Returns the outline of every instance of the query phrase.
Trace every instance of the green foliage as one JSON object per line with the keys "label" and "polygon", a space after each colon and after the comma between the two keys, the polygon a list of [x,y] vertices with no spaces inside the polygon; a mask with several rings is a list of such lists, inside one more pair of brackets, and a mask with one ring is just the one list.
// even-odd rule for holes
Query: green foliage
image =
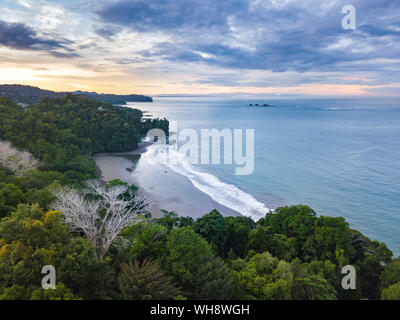
{"label": "green foliage", "polygon": [[170,272],[174,277],[178,284],[182,286],[185,296],[192,299],[229,299],[232,295],[232,279],[229,270],[223,261],[214,255],[211,248],[206,241],[197,234],[189,227],[177,229],[171,231],[168,237],[166,262]]}
{"label": "green foliage", "polygon": [[[53,98],[61,98],[68,94],[67,92],[56,92],[48,90],[44,90],[37,87],[30,86],[24,85],[0,85],[0,96],[6,96],[11,98],[18,103],[22,103],[28,106],[35,104],[41,101],[44,97]],[[146,96],[133,94],[127,95],[101,94],[94,92],[88,92],[76,91],[75,94],[85,97],[108,103],[117,104],[122,105],[128,102],[153,102],[152,98]]]}
{"label": "green foliage", "polygon": [[95,249],[89,241],[83,238],[78,237],[70,240],[63,249],[56,253],[54,265],[57,271],[58,279],[64,283],[77,295],[86,299],[104,299],[108,297],[113,297],[116,293],[117,288],[116,271],[111,268],[111,258],[109,257],[99,261],[95,257]]}
{"label": "green foliage", "polygon": [[277,233],[275,234],[271,233],[270,228],[259,225],[256,229],[250,231],[249,236],[247,247],[247,251],[248,253],[251,249],[257,253],[262,253],[266,251],[270,252],[272,255],[284,260],[289,261],[293,259],[296,255],[295,243],[295,239],[293,238],[288,239],[285,235]]}
{"label": "green foliage", "polygon": [[196,220],[196,221],[192,226],[196,233],[200,234],[204,238],[209,242],[217,254],[223,255],[224,244],[225,232],[225,220],[221,214],[218,211],[214,210],[207,214]]}
{"label": "green foliage", "polygon": [[122,263],[121,266],[122,271],[118,278],[119,285],[122,295],[122,299],[129,300],[169,300],[178,295],[180,289],[175,286],[172,282],[172,277],[166,276],[164,272],[160,267],[157,262],[147,259],[140,263],[136,259],[135,263]]}
{"label": "green foliage", "polygon": [[226,230],[224,242],[224,252],[226,256],[231,249],[235,255],[239,257],[244,257],[246,253],[246,248],[250,231],[255,227],[255,223],[251,218],[243,217],[225,217],[225,230]]}
{"label": "green foliage", "polygon": [[164,118],[165,119],[146,119],[142,124],[142,126],[140,132],[143,134],[147,134],[150,130],[155,128],[163,130],[167,136],[169,133],[169,124],[168,120]]}
{"label": "green foliage", "polygon": [[245,299],[274,300],[291,300],[291,290],[293,283],[293,275],[290,269],[290,265],[284,261],[274,257],[268,252],[263,253],[254,255],[248,262],[239,261],[241,262],[235,264],[236,268],[235,272],[237,280],[237,284],[240,298]]}
{"label": "green foliage", "polygon": [[175,211],[169,212],[165,210],[161,210],[162,214],[163,212],[163,217],[156,220],[158,224],[164,226],[170,230],[171,230],[175,227],[179,227],[178,228],[182,227],[189,226],[193,223],[193,219],[190,217],[180,217]]}
{"label": "green foliage", "polygon": [[51,192],[52,189],[58,188],[58,185],[54,184],[52,184],[47,187],[42,189],[29,189],[25,194],[25,198],[27,203],[32,204],[38,204],[43,208],[48,208],[50,204],[54,199],[54,197]]}
{"label": "green foliage", "polygon": [[16,185],[22,190],[26,192],[30,190],[39,190],[43,189],[47,187],[53,183],[57,183],[63,185],[69,184],[71,182],[66,175],[58,172],[52,171],[32,171],[29,175],[22,178],[20,177],[9,177],[9,179],[12,183]]}
{"label": "green foliage", "polygon": [[334,288],[328,283],[328,281],[319,275],[312,275],[304,278],[297,278],[296,281],[297,287],[296,292],[297,293],[293,295],[293,299],[298,300],[336,300],[336,292]]}
{"label": "green foliage", "polygon": [[10,212],[17,207],[18,204],[24,202],[25,198],[23,192],[16,186],[12,184],[8,184],[1,186],[1,183],[0,186],[0,217],[4,217],[5,216]]}
{"label": "green foliage", "polygon": [[400,300],[400,282],[399,282],[395,284],[394,284],[387,288],[382,291],[382,294],[381,299],[384,300]]}
{"label": "green foliage", "polygon": [[[391,260],[392,252],[382,243],[370,240],[355,230],[351,230],[343,218],[317,217],[315,212],[309,206],[299,205],[297,206],[279,208],[274,212],[269,214],[258,222],[258,228],[252,231],[249,237],[248,250],[254,250],[258,252],[265,250],[272,252],[277,257],[289,260],[294,257],[299,258],[302,262],[329,261],[335,265],[337,274],[340,274],[341,267],[350,263],[357,268],[357,290],[344,291],[337,279],[327,279],[337,292],[338,299],[357,299],[362,298],[375,299],[379,298],[380,275],[384,268],[383,266]],[[274,244],[274,237],[279,246]]]}
{"label": "green foliage", "polygon": [[18,124],[18,122],[23,118],[24,114],[24,109],[18,105],[13,102],[10,98],[4,97],[0,97],[0,139],[4,139],[3,137],[7,135],[10,130],[14,130],[14,126]]}
{"label": "green foliage", "polygon": [[[329,260],[333,261],[336,259],[340,266],[347,264],[354,255],[355,250],[351,245],[351,233],[347,222],[341,217],[337,218],[321,216],[318,220],[314,231],[315,245],[317,252],[317,256],[319,260]],[[337,251],[343,252],[344,255],[342,260],[338,260],[336,254]]]}
{"label": "green foliage", "polygon": [[293,299],[298,300],[337,300],[337,293],[334,287],[341,280],[337,269],[329,260],[323,261],[314,261],[310,263],[302,263],[298,258],[291,261],[291,270],[294,276],[293,285],[291,289],[291,295]]}
{"label": "green foliage", "polygon": [[81,298],[77,297],[67,288],[62,283],[58,283],[53,291],[53,289],[45,290],[42,288],[37,289],[33,291],[30,300],[82,300]]}
{"label": "green foliage", "polygon": [[[128,151],[136,147],[141,135],[154,128],[168,132],[168,120],[141,120],[142,112],[67,94],[65,98],[47,99],[26,111],[7,98],[0,97],[0,139],[11,141],[16,147],[28,150],[41,161],[41,167],[22,177],[15,176],[6,168],[0,166],[0,217],[4,217],[0,222],[0,299],[33,299],[48,300],[121,298],[126,299],[273,299],[323,300],[342,299],[400,299],[400,257],[391,261],[392,253],[383,242],[372,241],[356,230],[351,230],[344,219],[319,216],[308,206],[302,205],[279,208],[256,223],[252,219],[244,217],[223,217],[216,209],[195,221],[189,217],[183,217],[174,212],[163,211],[164,217],[157,219],[149,219],[125,228],[121,234],[128,242],[119,248],[112,249],[104,260],[96,260],[94,244],[78,235],[70,233],[61,221],[62,212],[48,211],[53,198],[51,190],[61,186],[81,187],[84,180],[94,177],[95,169],[92,154],[98,152]],[[48,264],[54,265],[57,273],[57,290],[40,290],[41,268]],[[341,287],[341,266],[352,264],[357,270],[357,289],[344,291]],[[120,180],[109,181],[107,188],[122,185],[129,188],[120,198],[132,197],[138,189]],[[119,261],[135,261],[125,265]]]}
{"label": "green foliage", "polygon": [[167,227],[154,222],[144,221],[144,222],[132,225],[124,230],[121,235],[133,244],[125,250],[125,254],[128,258],[141,261],[147,258],[158,259],[162,258],[166,252],[166,243],[169,230]]}
{"label": "green foliage", "polygon": [[42,161],[42,167],[46,170],[54,170],[62,172],[76,171],[84,175],[93,175],[93,162],[90,158],[92,153],[99,152],[126,151],[135,148],[140,137],[136,127],[140,127],[140,121],[141,113],[136,110],[119,107],[76,96],[69,95],[65,98],[51,99],[45,98],[37,105],[28,110],[24,118],[9,138],[16,146],[26,148],[33,154]]}
{"label": "green foliage", "polygon": [[380,276],[384,268],[384,267],[378,257],[374,255],[368,255],[362,261],[358,262],[357,266],[359,267],[358,278],[359,276],[358,282],[361,286],[363,296],[369,299],[375,299],[373,300],[379,299],[380,295]]}
{"label": "green foliage", "polygon": [[386,266],[384,270],[380,276],[381,284],[381,288],[384,289],[396,283],[400,282],[400,257],[394,259]]}
{"label": "green foliage", "polygon": [[10,140],[16,147],[29,150],[37,159],[41,160],[41,170],[65,173],[68,178],[77,182],[94,177],[95,171],[94,161],[90,158],[93,153],[104,152],[113,152],[128,151],[134,149],[140,141],[140,135],[146,133],[148,129],[159,128],[168,133],[168,120],[152,120],[147,123],[141,123],[141,111],[134,109],[121,107],[98,101],[69,94],[62,98],[46,98],[25,112],[20,108],[7,99],[0,100],[0,139]]}
{"label": "green foliage", "polygon": [[19,205],[16,211],[12,212],[10,216],[3,219],[0,224],[0,294],[9,292],[3,290],[19,291],[18,287],[7,289],[17,285],[28,290],[35,289],[40,285],[42,277],[41,270],[44,265],[53,265],[57,272],[57,282],[62,283],[78,297],[87,298],[99,298],[104,297],[105,292],[112,293],[112,285],[107,284],[113,279],[113,274],[109,267],[109,260],[98,261],[94,259],[94,248],[88,240],[78,237],[73,237],[61,222],[61,213],[57,211],[51,211],[44,214],[38,205]]}
{"label": "green foliage", "polygon": [[15,284],[13,286],[5,288],[2,292],[0,290],[0,300],[29,300],[29,299],[31,295],[31,290],[25,288],[19,285]]}
{"label": "green foliage", "polygon": [[297,205],[299,206],[284,207],[276,209],[276,212],[268,214],[265,218],[260,220],[259,223],[261,225],[270,226],[273,233],[279,233],[284,234],[289,237],[295,237],[300,242],[305,242],[309,236],[313,233],[313,230],[316,224],[317,219],[316,214],[310,207],[302,205]]}
{"label": "green foliage", "polygon": [[289,242],[285,239],[282,239],[286,246],[291,247],[296,250],[296,256],[301,258],[304,261],[312,261],[313,259],[324,260],[328,259],[339,264],[347,264],[354,255],[355,251],[351,244],[351,232],[347,224],[343,218],[322,217],[317,217],[315,212],[309,206],[299,205],[297,206],[278,208],[275,213],[270,213],[263,219],[259,221],[260,225],[269,227],[272,234],[282,234],[293,241]]}

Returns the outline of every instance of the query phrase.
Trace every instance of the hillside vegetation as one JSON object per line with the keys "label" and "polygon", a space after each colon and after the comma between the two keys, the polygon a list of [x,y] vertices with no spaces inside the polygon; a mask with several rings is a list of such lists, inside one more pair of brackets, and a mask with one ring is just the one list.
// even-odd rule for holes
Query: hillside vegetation
{"label": "hillside vegetation", "polygon": [[[156,127],[168,131],[168,120],[151,120],[141,123],[141,111],[118,107],[81,97],[70,95],[63,98],[45,99],[26,111],[7,98],[0,98],[0,140],[12,142],[12,155],[24,155],[24,159],[35,159],[39,162],[20,173],[17,166],[10,165],[11,158],[0,162],[0,299],[216,299],[297,299],[301,300],[366,299],[399,299],[400,259],[392,259],[392,253],[383,242],[372,241],[357,231],[351,229],[344,218],[319,216],[310,207],[303,205],[279,208],[257,222],[245,217],[224,217],[215,210],[194,221],[184,212],[164,212],[164,218],[151,219],[146,209],[147,204],[136,187],[117,180],[104,185],[97,181],[85,182],[95,177],[92,155],[96,152],[126,151],[134,148],[147,129]],[[58,273],[56,290],[44,290],[41,286],[43,265],[53,265]],[[343,277],[342,266],[353,265],[357,273],[356,290],[343,290],[341,283]]]}
{"label": "hillside vegetation", "polygon": [[134,109],[116,106],[69,94],[65,97],[53,99],[45,98],[38,104],[26,111],[8,98],[0,98],[0,139],[9,141],[18,148],[27,150],[37,159],[41,162],[41,171],[54,171],[65,174],[67,178],[78,181],[94,177],[95,167],[92,157],[93,153],[129,151],[135,149],[143,134],[153,127],[158,127],[167,131],[169,123],[165,120],[149,120],[144,123],[141,122],[142,111]]}
{"label": "hillside vegetation", "polygon": [[17,103],[26,106],[30,106],[39,102],[44,98],[60,98],[65,97],[68,93],[94,99],[101,102],[123,105],[129,102],[153,102],[152,98],[147,96],[131,94],[129,95],[100,94],[93,92],[76,91],[74,92],[56,92],[48,90],[44,90],[36,87],[20,85],[0,85],[0,97],[10,97]]}

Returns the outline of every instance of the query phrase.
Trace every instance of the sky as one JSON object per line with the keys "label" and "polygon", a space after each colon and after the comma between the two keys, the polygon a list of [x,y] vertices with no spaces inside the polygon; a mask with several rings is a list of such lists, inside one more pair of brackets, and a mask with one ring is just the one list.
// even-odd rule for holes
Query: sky
{"label": "sky", "polygon": [[[132,93],[153,95],[170,94],[251,94],[274,96],[293,96],[304,95],[327,96],[400,96],[400,1],[392,0],[145,0],[0,0],[0,84],[26,84],[57,91],[73,91],[78,90],[120,94]],[[346,4],[355,7],[355,29],[343,29],[342,20],[347,14],[341,11]]]}

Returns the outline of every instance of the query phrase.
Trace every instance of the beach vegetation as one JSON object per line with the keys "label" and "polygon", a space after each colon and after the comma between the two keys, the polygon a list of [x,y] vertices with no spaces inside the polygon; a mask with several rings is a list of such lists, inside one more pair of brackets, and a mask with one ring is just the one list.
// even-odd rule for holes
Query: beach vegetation
{"label": "beach vegetation", "polygon": [[[383,242],[371,240],[358,231],[351,228],[344,218],[327,217],[304,205],[282,207],[268,213],[259,222],[244,216],[226,217],[214,210],[197,219],[190,218],[190,212],[161,211],[162,218],[152,218],[147,211],[146,201],[140,197],[140,189],[118,179],[105,184],[92,180],[97,176],[92,155],[98,152],[128,151],[135,148],[146,130],[156,128],[168,131],[168,120],[162,120],[141,122],[141,111],[116,106],[69,94],[65,98],[45,99],[25,111],[8,98],[0,98],[0,141],[8,154],[0,163],[0,299],[61,299],[277,299],[281,300],[386,299],[399,299],[400,258],[392,259],[392,253]],[[46,291],[41,287],[42,269],[46,264],[54,266],[58,277],[55,291]],[[356,290],[346,290],[341,286],[342,268],[350,264],[356,269]],[[19,158],[26,166],[10,161]]]}

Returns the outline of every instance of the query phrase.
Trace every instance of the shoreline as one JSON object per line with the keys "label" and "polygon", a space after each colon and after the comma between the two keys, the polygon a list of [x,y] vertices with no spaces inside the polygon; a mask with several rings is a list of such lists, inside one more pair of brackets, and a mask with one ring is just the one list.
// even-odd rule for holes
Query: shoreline
{"label": "shoreline", "polygon": [[112,153],[100,153],[93,156],[93,158],[96,163],[96,174],[100,180],[107,181],[118,179],[137,186],[140,192],[150,201],[149,210],[153,218],[158,218],[163,216],[161,210],[174,211],[180,216],[189,216],[196,219],[216,209],[224,216],[243,216],[239,212],[224,206],[214,200],[209,196],[196,188],[189,179],[189,178],[174,171],[162,164],[155,164],[148,161],[145,156],[152,142],[143,142],[138,145],[138,148],[130,152]]}

